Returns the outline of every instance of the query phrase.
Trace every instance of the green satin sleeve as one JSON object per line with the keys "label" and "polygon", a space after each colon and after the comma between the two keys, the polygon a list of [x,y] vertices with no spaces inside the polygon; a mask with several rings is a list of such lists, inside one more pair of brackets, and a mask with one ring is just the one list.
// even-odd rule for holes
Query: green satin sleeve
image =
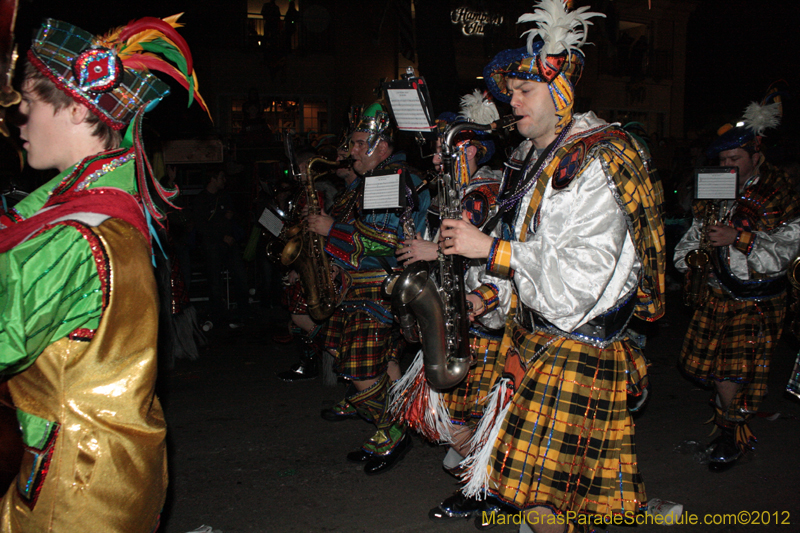
{"label": "green satin sleeve", "polygon": [[0,374],[8,376],[18,373],[29,367],[49,344],[66,336],[77,328],[97,329],[101,318],[103,297],[98,271],[89,243],[78,230],[70,226],[58,225],[0,255],[0,348]]}
{"label": "green satin sleeve", "polygon": [[[52,191],[68,176],[75,170],[74,166],[67,169],[36,189],[27,196],[14,205],[13,210],[25,219],[29,218],[40,210],[48,200]],[[135,177],[135,159],[121,165],[112,172],[105,173],[99,180],[88,183],[87,188],[106,187],[114,187],[125,191],[135,196],[137,192]]]}

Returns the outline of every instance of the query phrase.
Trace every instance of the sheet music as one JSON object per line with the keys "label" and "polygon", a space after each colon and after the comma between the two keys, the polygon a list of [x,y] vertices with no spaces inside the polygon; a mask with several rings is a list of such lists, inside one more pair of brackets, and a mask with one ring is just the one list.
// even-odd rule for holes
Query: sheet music
{"label": "sheet music", "polygon": [[413,131],[428,132],[432,129],[424,109],[420,95],[415,89],[388,89],[387,91],[389,98],[391,107],[399,130],[406,131]]}
{"label": "sheet music", "polygon": [[738,176],[735,169],[729,170],[720,168],[719,170],[711,169],[697,172],[695,199],[711,199],[715,200],[728,199],[735,199],[737,196],[737,186]]}
{"label": "sheet music", "polygon": [[392,209],[400,207],[400,180],[401,174],[397,173],[392,174],[373,176],[365,178],[364,186],[363,209]]}
{"label": "sheet music", "polygon": [[266,207],[257,221],[262,225],[273,235],[277,237],[283,228],[284,224],[282,220]]}

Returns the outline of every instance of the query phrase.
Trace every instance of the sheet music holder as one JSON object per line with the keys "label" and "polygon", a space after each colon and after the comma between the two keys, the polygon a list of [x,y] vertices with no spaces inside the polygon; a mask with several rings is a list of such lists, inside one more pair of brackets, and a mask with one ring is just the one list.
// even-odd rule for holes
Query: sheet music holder
{"label": "sheet music holder", "polygon": [[703,167],[695,170],[695,199],[702,200],[735,200],[738,196],[738,167]]}
{"label": "sheet music holder", "polygon": [[405,181],[401,172],[391,173],[364,177],[363,210],[389,210],[398,209],[404,207],[405,197],[403,188]]}
{"label": "sheet music holder", "polygon": [[429,92],[424,78],[413,76],[413,68],[409,67],[407,74],[399,80],[394,80],[383,84],[383,90],[387,96],[390,115],[400,131],[422,132],[424,133],[433,131],[435,126]]}

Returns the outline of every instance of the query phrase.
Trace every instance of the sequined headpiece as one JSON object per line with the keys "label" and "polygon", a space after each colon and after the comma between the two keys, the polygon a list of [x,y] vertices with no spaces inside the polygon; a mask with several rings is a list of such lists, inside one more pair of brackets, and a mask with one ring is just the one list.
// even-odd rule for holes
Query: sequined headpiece
{"label": "sequined headpiece", "polygon": [[717,130],[718,137],[712,143],[706,153],[707,157],[714,158],[721,152],[741,148],[752,154],[761,151],[761,143],[765,130],[779,125],[782,114],[782,96],[786,88],[783,80],[771,84],[764,99],[760,102],[751,102],[745,110],[741,120],[734,124],[730,123],[724,125]]}
{"label": "sequined headpiece", "polygon": [[150,111],[169,91],[169,86],[148,71],[153,70],[164,72],[174,78],[190,91],[189,104],[195,98],[208,113],[207,106],[197,90],[197,81],[188,45],[175,29],[182,26],[178,22],[179,14],[163,19],[148,17],[137,20],[101,36],[95,36],[71,24],[53,19],[46,19],[33,40],[28,56],[31,63],[60,89],[68,94],[76,101],[88,107],[104,122],[117,131],[126,128],[140,108]]}
{"label": "sequined headpiece", "polygon": [[380,103],[376,102],[369,106],[361,115],[356,125],[353,129],[354,132],[365,132],[369,134],[367,141],[368,148],[366,155],[371,156],[380,140],[384,140],[388,142],[393,142],[393,132],[389,115]]}
{"label": "sequined headpiece", "polygon": [[[523,33],[528,35],[527,47],[507,50],[498,53],[484,69],[483,75],[488,88],[496,99],[509,103],[512,98],[506,84],[506,77],[529,80],[548,84],[559,120],[556,127],[557,133],[571,120],[574,101],[574,88],[581,76],[585,58],[580,48],[586,41],[586,31],[591,23],[589,19],[596,16],[605,17],[602,13],[589,12],[586,6],[568,12],[569,0],[540,0],[535,6],[535,11],[521,16],[516,23],[535,22],[536,27]],[[542,40],[535,41],[536,36]]]}

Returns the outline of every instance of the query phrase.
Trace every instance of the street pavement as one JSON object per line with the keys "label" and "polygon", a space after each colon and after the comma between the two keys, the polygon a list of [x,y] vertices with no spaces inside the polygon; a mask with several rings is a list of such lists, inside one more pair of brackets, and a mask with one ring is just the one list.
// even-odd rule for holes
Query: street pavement
{"label": "street pavement", "polygon": [[[329,423],[318,414],[344,396],[345,384],[325,388],[320,379],[291,384],[280,381],[275,375],[297,361],[296,346],[275,344],[270,337],[285,327],[287,316],[280,310],[264,310],[256,321],[234,331],[211,330],[208,346],[196,361],[178,360],[173,368],[162,372],[159,387],[169,426],[170,489],[159,533],[186,533],[205,525],[224,533],[295,532],[384,532],[389,533],[477,531],[472,521],[432,522],[427,511],[458,488],[456,480],[444,472],[440,464],[446,450],[414,436],[412,449],[392,470],[376,476],[365,476],[360,465],[347,462],[345,456],[373,432],[372,426],[360,419]],[[677,291],[668,295],[667,315],[657,323],[635,326],[647,335],[646,351],[653,394],[645,410],[636,420],[636,446],[648,496],[683,504],[684,520],[694,517],[696,525],[611,525],[597,530],[615,533],[646,533],[670,531],[683,533],[800,532],[800,403],[784,391],[799,345],[788,332],[777,346],[771,370],[768,395],[751,427],[758,439],[757,449],[725,473],[710,473],[699,452],[709,440],[710,393],[681,376],[675,365],[690,316]],[[518,526],[510,522],[489,530],[498,533],[518,532]],[[735,516],[749,525],[733,521]]]}

